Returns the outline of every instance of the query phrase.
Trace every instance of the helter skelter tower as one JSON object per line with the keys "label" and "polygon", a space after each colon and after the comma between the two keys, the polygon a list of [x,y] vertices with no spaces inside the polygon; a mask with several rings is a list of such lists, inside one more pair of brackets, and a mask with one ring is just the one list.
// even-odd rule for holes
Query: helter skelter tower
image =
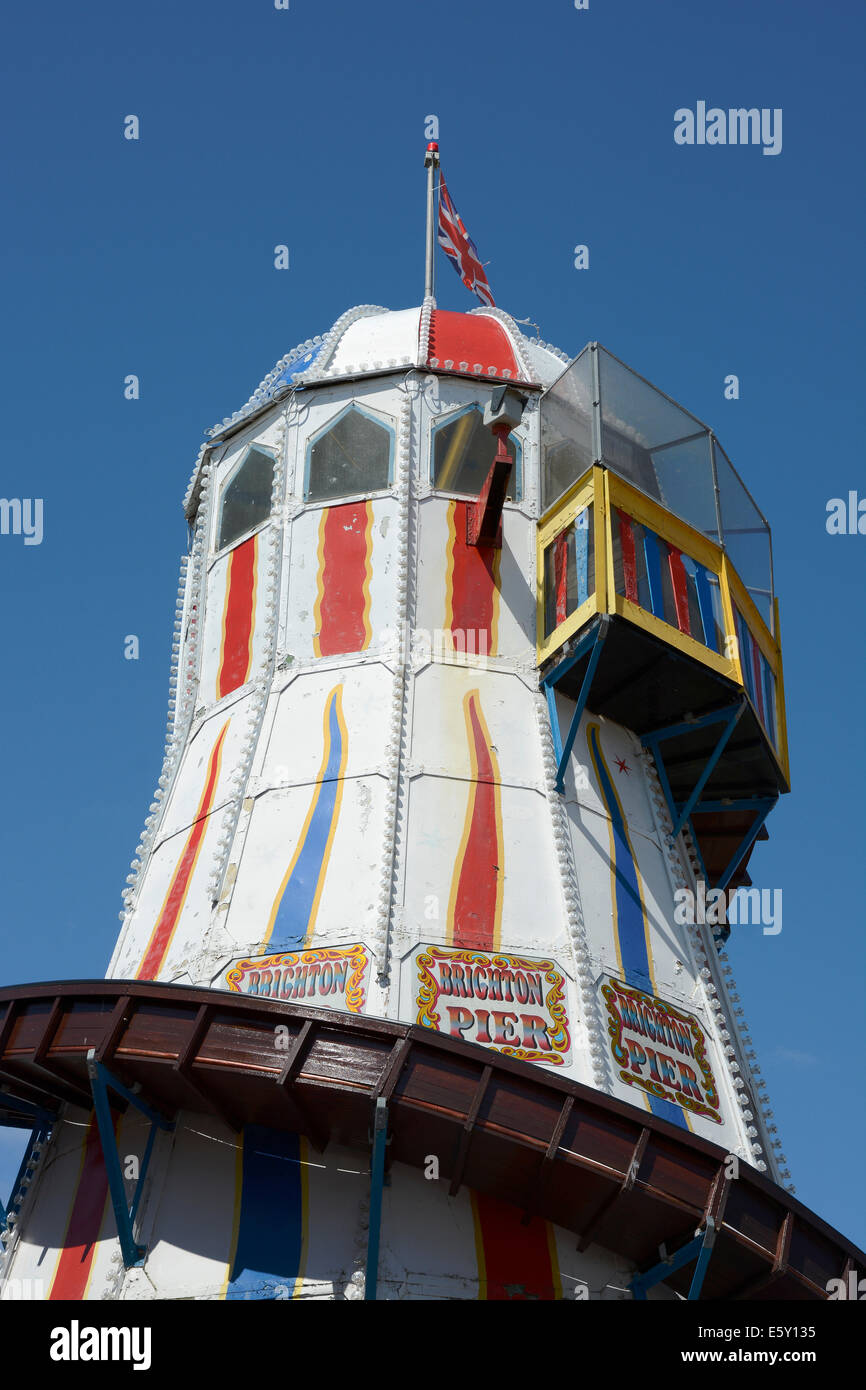
{"label": "helter skelter tower", "polygon": [[863,1256],[794,1198],[727,961],[727,925],[682,921],[684,894],[748,884],[747,860],[772,805],[788,785],[782,672],[768,526],[711,431],[595,342],[573,359],[531,340],[499,309],[445,313],[430,295],[419,309],[356,308],[282,359],[242,410],[221,422],[201,451],[184,504],[193,535],[178,591],[166,759],[124,895],[123,925],[106,978],[0,989],[0,1118],[34,1130],[3,1231],[3,1295],[57,1298],[819,1298]]}

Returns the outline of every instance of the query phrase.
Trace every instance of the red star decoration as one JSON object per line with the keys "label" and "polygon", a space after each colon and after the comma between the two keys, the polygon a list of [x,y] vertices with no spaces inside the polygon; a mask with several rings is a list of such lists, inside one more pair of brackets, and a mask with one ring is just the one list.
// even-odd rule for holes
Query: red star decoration
{"label": "red star decoration", "polygon": [[629,775],[631,770],[624,759],[616,758],[615,761],[620,772],[624,772]]}

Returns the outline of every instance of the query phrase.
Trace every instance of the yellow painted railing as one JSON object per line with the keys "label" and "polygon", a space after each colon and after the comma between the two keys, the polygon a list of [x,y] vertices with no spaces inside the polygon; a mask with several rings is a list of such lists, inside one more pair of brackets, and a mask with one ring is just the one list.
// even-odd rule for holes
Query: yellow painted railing
{"label": "yellow painted railing", "polygon": [[[598,613],[616,614],[738,684],[747,695],[766,732],[787,782],[788,764],[781,649],[723,549],[605,467],[592,466],[539,521],[537,537],[537,579],[538,665],[544,664]],[[780,631],[776,603],[774,631]]]}

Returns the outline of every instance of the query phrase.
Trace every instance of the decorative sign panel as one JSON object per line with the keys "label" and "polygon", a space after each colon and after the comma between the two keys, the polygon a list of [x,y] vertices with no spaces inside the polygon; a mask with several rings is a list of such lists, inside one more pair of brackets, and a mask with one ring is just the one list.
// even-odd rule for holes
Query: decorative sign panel
{"label": "decorative sign panel", "polygon": [[707,1039],[699,1020],[660,999],[614,979],[606,979],[600,989],[607,1008],[611,1050],[619,1078],[628,1085],[641,1088],[650,1095],[672,1102],[697,1115],[722,1123],[719,1093],[707,1055]]}
{"label": "decorative sign panel", "polygon": [[366,1001],[371,957],[366,945],[357,944],[344,947],[302,949],[297,951],[238,960],[225,973],[220,983],[231,991],[250,996],[291,1001],[356,1013],[362,1012]]}
{"label": "decorative sign panel", "polygon": [[413,956],[413,1006],[418,1024],[469,1042],[483,1044],[511,1057],[562,1066],[569,1063],[571,1043],[565,978],[557,963],[550,959],[537,960],[506,954],[424,945]]}

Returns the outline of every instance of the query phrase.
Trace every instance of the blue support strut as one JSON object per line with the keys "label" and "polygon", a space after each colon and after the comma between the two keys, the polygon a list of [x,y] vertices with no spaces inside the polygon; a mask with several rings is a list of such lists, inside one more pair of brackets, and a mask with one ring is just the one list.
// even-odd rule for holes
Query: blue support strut
{"label": "blue support strut", "polygon": [[[643,735],[640,742],[654,754],[660,781],[674,825],[671,840],[675,840],[695,809],[703,809],[698,806],[699,798],[731,735],[746,707],[745,701],[741,700],[734,704],[695,719],[660,728]],[[675,803],[659,745],[662,741],[691,733],[700,728],[722,722],[725,727],[700,777],[687,802],[680,806]]]}
{"label": "blue support strut", "polygon": [[376,1301],[381,1227],[381,1219],[387,1134],[388,1113],[387,1100],[379,1096],[376,1102],[371,1169],[369,1227],[365,1284],[365,1301]]}
{"label": "blue support strut", "polygon": [[[557,764],[555,788],[561,794],[564,790],[564,777],[576,737],[609,626],[609,617],[603,615],[594,633],[588,634],[579,644],[572,656],[555,668],[543,681],[549,711]],[[555,697],[555,682],[591,648],[590,656],[565,741],[561,740]]]}
{"label": "blue support strut", "polygon": [[[98,1128],[118,1235],[124,1262],[127,1268],[144,1263],[146,1249],[134,1241],[133,1226],[145,1180],[157,1128],[170,1131],[175,1127],[115,1077],[96,1058],[95,1049],[89,1049],[87,1056],[87,1065]],[[131,1208],[127,1204],[124,1182],[108,1096],[109,1087],[151,1120],[151,1130],[139,1174]]]}
{"label": "blue support strut", "polygon": [[731,735],[745,709],[745,701],[741,701],[731,712],[726,722],[722,733],[703,771],[690,796],[683,807],[674,826],[672,834],[674,840],[688,819],[697,802]]}
{"label": "blue support strut", "polygon": [[647,1290],[662,1282],[671,1274],[695,1260],[696,1264],[688,1295],[688,1301],[698,1301],[714,1244],[716,1232],[715,1223],[710,1215],[704,1229],[678,1251],[632,1279],[629,1285],[635,1300],[646,1300]]}
{"label": "blue support strut", "polygon": [[750,810],[769,811],[775,804],[778,798],[775,794],[769,797],[739,797],[713,801],[703,800],[692,809],[694,813],[741,811]]}
{"label": "blue support strut", "polygon": [[754,821],[739,845],[726,868],[715,885],[716,889],[724,889],[756,839],[762,827],[770,812],[775,805],[778,797],[768,799],[755,817]]}
{"label": "blue support strut", "polygon": [[715,1223],[712,1216],[708,1214],[707,1222],[688,1295],[688,1301],[699,1301],[704,1279],[709,1263],[715,1241],[716,1231]]}
{"label": "blue support strut", "polygon": [[50,1134],[53,1117],[41,1118],[32,1130],[11,1191],[8,1209],[0,1198],[0,1228],[5,1227],[10,1214],[14,1212],[18,1200],[22,1195],[27,1181],[31,1178],[35,1165],[33,1154],[35,1148],[44,1144]]}
{"label": "blue support strut", "polygon": [[557,685],[568,671],[590,650],[597,636],[598,625],[591,628],[578,640],[572,652],[561,661],[547,673],[542,682],[545,686]]}
{"label": "blue support strut", "polygon": [[693,719],[662,727],[652,731],[642,736],[642,743],[658,742],[682,735],[713,724],[726,721],[737,706],[736,704],[724,707]]}

